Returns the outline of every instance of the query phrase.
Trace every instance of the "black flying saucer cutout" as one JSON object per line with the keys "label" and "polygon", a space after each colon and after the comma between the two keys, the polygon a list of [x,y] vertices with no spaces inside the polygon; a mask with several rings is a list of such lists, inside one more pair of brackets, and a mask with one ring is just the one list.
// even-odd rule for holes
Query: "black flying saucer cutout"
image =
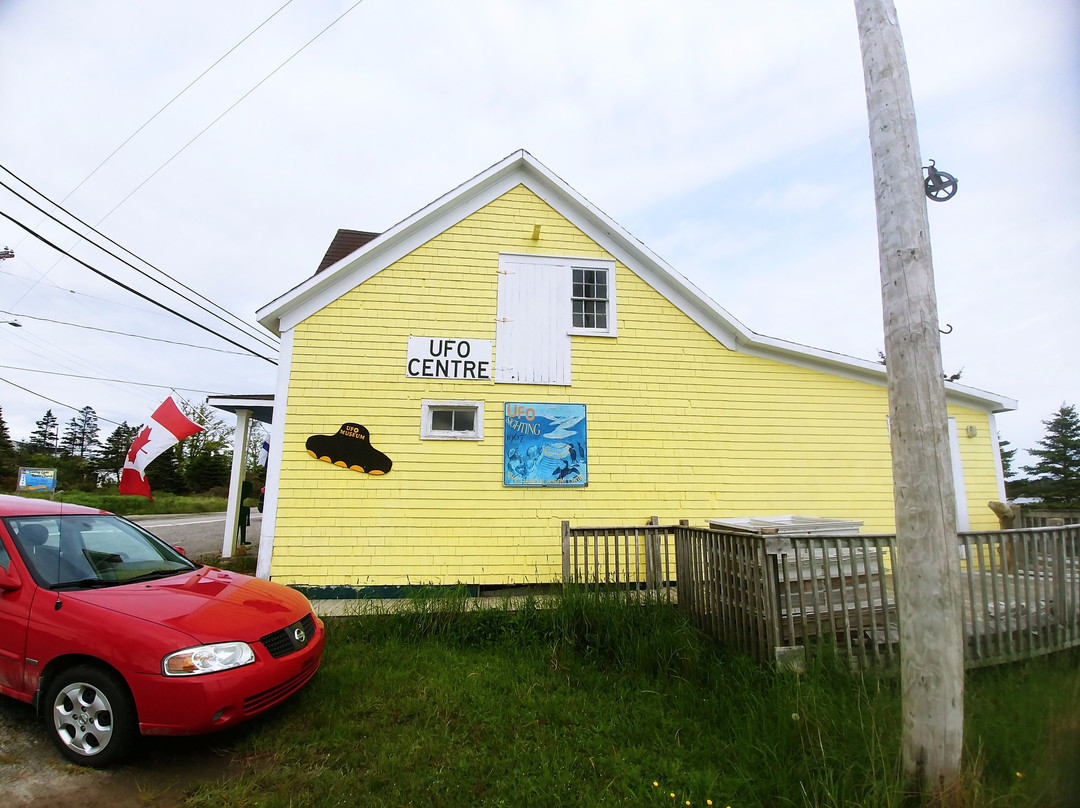
{"label": "black flying saucer cutout", "polygon": [[306,442],[306,448],[311,457],[345,468],[374,475],[382,475],[391,471],[392,463],[390,458],[370,445],[370,433],[364,426],[354,423],[344,423],[335,435],[311,435]]}

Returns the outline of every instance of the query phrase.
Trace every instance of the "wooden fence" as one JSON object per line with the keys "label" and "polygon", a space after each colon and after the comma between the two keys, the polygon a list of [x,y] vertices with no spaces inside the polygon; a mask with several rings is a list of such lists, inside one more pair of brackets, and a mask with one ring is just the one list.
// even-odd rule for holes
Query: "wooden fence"
{"label": "wooden fence", "polygon": [[1027,504],[1015,506],[1015,524],[1003,526],[1020,528],[1033,527],[1049,527],[1080,524],[1080,509],[1072,509],[1068,510],[1047,508],[1036,505]]}
{"label": "wooden fence", "polygon": [[617,527],[571,527],[569,522],[562,522],[562,557],[564,582],[591,587],[614,588],[657,596],[668,601],[672,600],[675,571],[674,564],[675,526],[660,526],[654,516],[648,525]]}
{"label": "wooden fence", "polygon": [[[822,641],[833,643],[861,665],[893,665],[900,649],[893,564],[897,551],[894,535],[812,536],[769,536],[692,528],[687,525],[592,528],[573,528],[563,523],[564,581],[655,593],[670,602],[674,597],[704,631],[762,661],[775,660],[784,650],[811,647]],[[958,540],[966,666],[975,668],[1080,645],[1080,524],[1062,527],[962,533]]]}

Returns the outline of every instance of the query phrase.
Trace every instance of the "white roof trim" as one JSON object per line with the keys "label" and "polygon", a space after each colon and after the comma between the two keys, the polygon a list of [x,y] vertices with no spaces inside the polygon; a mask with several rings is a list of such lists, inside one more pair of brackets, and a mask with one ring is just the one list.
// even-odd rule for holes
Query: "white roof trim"
{"label": "white roof trim", "polygon": [[[729,349],[884,386],[886,382],[886,370],[881,364],[754,333],[668,264],[523,149],[518,150],[384,232],[349,255],[269,303],[257,312],[259,323],[279,336],[442,232],[520,184],[525,185]],[[945,383],[949,401],[993,412],[1015,410],[1017,401],[956,383]]]}

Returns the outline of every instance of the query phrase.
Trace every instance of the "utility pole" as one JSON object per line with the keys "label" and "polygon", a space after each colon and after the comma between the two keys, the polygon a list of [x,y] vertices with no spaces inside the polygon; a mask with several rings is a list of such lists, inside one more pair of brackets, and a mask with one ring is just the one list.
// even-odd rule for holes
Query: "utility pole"
{"label": "utility pole", "polygon": [[907,64],[893,0],[855,0],[866,88],[877,217],[887,369],[897,545],[894,573],[900,633],[903,712],[902,769],[911,791],[938,793],[951,789],[957,781],[963,740],[964,653],[958,585],[959,559],[938,320],[924,184]]}

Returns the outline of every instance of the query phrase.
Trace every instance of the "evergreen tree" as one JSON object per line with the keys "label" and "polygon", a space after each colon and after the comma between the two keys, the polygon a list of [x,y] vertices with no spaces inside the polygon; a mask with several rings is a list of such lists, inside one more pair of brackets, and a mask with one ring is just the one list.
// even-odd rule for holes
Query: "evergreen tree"
{"label": "evergreen tree", "polygon": [[98,469],[115,478],[115,483],[119,483],[121,473],[129,450],[135,438],[143,426],[129,426],[126,421],[115,428],[105,442],[98,456]]}
{"label": "evergreen tree", "polygon": [[1024,471],[1032,476],[1031,490],[1048,503],[1080,503],[1080,417],[1075,406],[1063,403],[1059,411],[1042,423],[1047,428],[1045,437],[1039,441],[1038,448],[1028,450],[1029,454],[1039,459],[1032,465],[1024,467]]}
{"label": "evergreen tree", "polygon": [[67,423],[61,443],[61,448],[70,454],[86,459],[94,458],[100,445],[98,436],[99,432],[98,418],[93,408],[89,406],[85,406]]}
{"label": "evergreen tree", "polygon": [[181,471],[189,490],[196,492],[205,492],[214,487],[227,486],[232,457],[231,444],[233,429],[219,419],[212,408],[205,404],[196,406],[181,402],[181,409],[193,422],[203,427],[203,431],[189,437],[179,445],[182,454]]}
{"label": "evergreen tree", "polygon": [[1023,477],[1018,476],[1018,471],[1014,468],[1015,456],[1018,450],[1012,447],[1011,442],[1001,439],[999,432],[999,446],[1002,462],[1002,468],[1007,499],[1015,499],[1021,497],[1028,496],[1030,492],[1030,481]]}
{"label": "evergreen tree", "polygon": [[189,489],[195,492],[204,493],[216,488],[228,486],[231,467],[231,457],[227,455],[204,452],[185,460],[183,475]]}
{"label": "evergreen tree", "polygon": [[2,408],[0,408],[0,478],[11,475],[16,473],[17,467],[15,456],[15,448],[10,436],[7,424],[3,417]]}
{"label": "evergreen tree", "polygon": [[77,423],[74,417],[68,423],[64,430],[59,442],[59,448],[62,453],[72,456],[78,456],[77,450],[79,445],[77,433]]}
{"label": "evergreen tree", "polygon": [[27,451],[31,453],[55,454],[57,449],[59,423],[57,418],[49,409],[42,418],[35,422],[35,429],[30,435],[26,445]]}
{"label": "evergreen tree", "polygon": [[1017,449],[1012,447],[1009,441],[1001,439],[999,434],[999,448],[1002,460],[1003,474],[1004,479],[1008,482],[1014,477],[1016,473],[1012,465],[1014,461]]}
{"label": "evergreen tree", "polygon": [[185,494],[188,490],[183,476],[180,470],[181,450],[182,443],[171,447],[156,458],[145,468],[145,472],[147,480],[153,493],[164,493]]}

